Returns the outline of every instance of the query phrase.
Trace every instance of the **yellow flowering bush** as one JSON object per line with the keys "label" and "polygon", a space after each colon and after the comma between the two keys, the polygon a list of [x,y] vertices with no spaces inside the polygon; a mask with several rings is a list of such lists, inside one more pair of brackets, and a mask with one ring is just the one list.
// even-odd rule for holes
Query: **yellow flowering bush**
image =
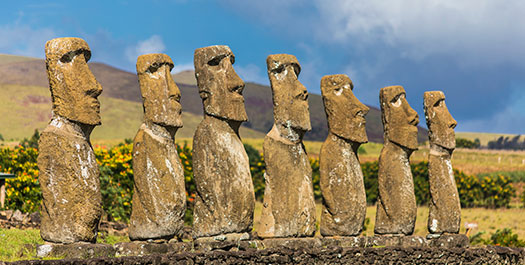
{"label": "yellow flowering bush", "polygon": [[15,174],[16,178],[11,178],[6,180],[6,194],[5,209],[18,209],[24,212],[34,212],[39,209],[42,196],[40,190],[40,186],[38,180],[38,169],[36,161],[37,160],[38,152],[36,148],[20,146],[15,147],[17,148],[6,148],[0,149],[0,172]]}
{"label": "yellow flowering bush", "polygon": [[515,196],[515,190],[510,181],[509,177],[501,175],[494,175],[492,176],[487,176],[483,177],[480,181],[481,190],[483,194],[483,206],[493,208],[507,207],[510,202],[511,198]]}
{"label": "yellow flowering bush", "polygon": [[[131,139],[126,142],[110,148],[95,145],[94,150],[100,170],[101,191],[103,199],[103,206],[108,220],[127,222],[130,216],[132,204],[133,186],[132,147]],[[38,169],[36,161],[38,154],[38,149],[26,145],[13,148],[0,148],[0,171],[15,174],[16,178],[6,180],[6,209],[18,209],[24,212],[31,212],[38,211],[42,197],[38,180]],[[483,206],[488,207],[507,207],[516,190],[511,185],[509,177],[501,175],[478,177],[464,174],[463,172],[454,169],[454,173],[462,207],[469,207]],[[194,202],[196,194],[195,184],[193,179],[192,156],[192,149],[185,143],[176,147],[184,170],[187,199],[187,210],[185,220],[187,224],[191,224]],[[264,193],[264,179],[265,165],[263,155],[251,146],[245,145],[250,162],[250,168],[253,180],[256,198],[262,200]],[[428,186],[428,162],[422,162],[411,165],[414,178],[415,192],[419,204],[427,204],[429,199]],[[374,203],[377,199],[377,182],[378,162],[362,163],[363,172],[368,203]],[[315,198],[321,199],[319,183],[319,160],[311,158],[310,162],[312,169],[312,179]]]}
{"label": "yellow flowering bush", "polygon": [[128,222],[131,211],[131,205],[133,190],[132,145],[128,139],[127,143],[120,144],[110,149],[102,146],[94,146],[95,155],[100,169],[100,180],[103,205],[107,219],[115,221],[121,221]]}

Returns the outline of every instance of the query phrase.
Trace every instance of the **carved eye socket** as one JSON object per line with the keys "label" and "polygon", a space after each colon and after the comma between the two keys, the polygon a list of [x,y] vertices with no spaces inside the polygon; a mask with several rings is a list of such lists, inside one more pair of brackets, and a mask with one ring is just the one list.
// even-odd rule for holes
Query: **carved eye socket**
{"label": "carved eye socket", "polygon": [[404,94],[400,94],[396,96],[391,100],[391,104],[396,107],[402,106],[401,105],[401,99],[404,98]]}
{"label": "carved eye socket", "polygon": [[179,94],[173,94],[175,95],[170,95],[169,98],[172,99],[173,99],[179,102],[181,98],[181,95]]}
{"label": "carved eye socket", "polygon": [[149,73],[154,73],[159,69],[159,65],[155,63],[151,65],[151,67],[150,65],[146,71]]}
{"label": "carved eye socket", "polygon": [[301,70],[299,65],[295,64],[293,64],[295,74],[297,75],[295,76],[299,76]]}
{"label": "carved eye socket", "polygon": [[209,61],[208,60],[208,65],[212,66],[216,66],[219,65],[222,60],[225,56],[226,55],[223,55],[215,57],[214,58]]}
{"label": "carved eye socket", "polygon": [[441,103],[445,100],[441,99],[437,101],[434,105],[434,107],[437,107],[441,105]]}
{"label": "carved eye socket", "polygon": [[279,74],[283,72],[285,68],[285,67],[284,65],[280,65],[278,68],[274,69],[273,70],[274,73],[278,73]]}
{"label": "carved eye socket", "polygon": [[84,54],[85,61],[87,62],[90,58],[91,55],[89,51],[88,50],[84,50],[80,49],[82,50],[71,51],[63,55],[60,59],[61,62],[64,63],[69,63],[77,56],[81,54]]}
{"label": "carved eye socket", "polygon": [[207,99],[209,96],[209,92],[207,91],[199,91],[199,95],[201,98],[202,99]]}

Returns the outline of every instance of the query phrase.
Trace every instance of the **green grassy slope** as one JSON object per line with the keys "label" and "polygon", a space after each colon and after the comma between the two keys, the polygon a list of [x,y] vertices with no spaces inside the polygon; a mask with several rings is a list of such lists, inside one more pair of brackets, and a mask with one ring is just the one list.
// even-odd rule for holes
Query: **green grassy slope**
{"label": "green grassy slope", "polygon": [[17,62],[29,61],[34,60],[39,60],[36,58],[21,56],[5,54],[0,54],[0,64],[10,63]]}
{"label": "green grassy slope", "polygon": [[[51,116],[51,104],[49,90],[43,87],[31,86],[7,85],[0,85],[0,100],[3,104],[0,107],[0,132],[6,141],[13,140],[20,140],[31,135],[35,129],[41,130],[47,126]],[[101,109],[102,125],[97,127],[92,134],[92,139],[116,139],[133,138],[142,120],[142,104],[135,102],[103,96],[99,97],[101,104]],[[198,124],[202,120],[201,116],[185,112],[183,112],[183,119],[184,127],[178,131],[177,137],[187,138],[191,138]],[[264,134],[247,128],[241,128],[241,135],[242,137],[257,138],[264,137]]]}
{"label": "green grassy slope", "polygon": [[[0,84],[30,87],[41,87],[45,94],[34,94],[24,91],[22,95],[45,96],[41,101],[48,97],[48,82],[45,70],[45,64],[43,60],[23,57],[2,56],[8,63],[0,64]],[[121,100],[138,103],[139,108],[142,101],[136,74],[120,70],[105,64],[94,62],[88,64],[91,70],[104,89],[102,96],[117,100]],[[265,135],[270,130],[273,124],[273,105],[270,87],[247,82],[244,93],[246,109],[250,120],[243,125]],[[119,137],[130,127],[136,124],[137,118],[130,120],[125,116],[121,119],[115,118],[119,115],[125,115],[138,112],[130,106],[120,103],[108,104],[114,102],[107,98],[108,106],[116,106],[112,108],[103,109],[103,119],[114,119],[114,123],[111,128],[118,128],[116,132],[110,132],[104,125],[94,131],[93,137]],[[181,102],[184,112],[191,113],[198,116],[202,116],[202,102],[198,94],[198,89],[195,85],[192,70],[173,75],[183,83],[178,83],[182,96]],[[322,99],[320,95],[311,93],[309,97],[309,101],[312,130],[305,135],[305,140],[324,141],[328,130]],[[367,133],[370,142],[382,142],[383,133],[379,109],[372,107],[367,117]],[[427,131],[420,127],[419,142],[427,141]],[[41,111],[37,114],[30,115],[39,115],[37,121],[46,121],[49,117],[43,118],[50,113]],[[41,124],[28,124],[32,127],[45,126]],[[28,101],[40,100],[29,97]],[[25,135],[19,134],[3,133],[7,135]],[[19,110],[20,114],[30,110]],[[4,113],[12,116],[14,112]],[[104,118],[104,116],[112,116],[113,118]],[[19,101],[25,99],[19,97]]]}

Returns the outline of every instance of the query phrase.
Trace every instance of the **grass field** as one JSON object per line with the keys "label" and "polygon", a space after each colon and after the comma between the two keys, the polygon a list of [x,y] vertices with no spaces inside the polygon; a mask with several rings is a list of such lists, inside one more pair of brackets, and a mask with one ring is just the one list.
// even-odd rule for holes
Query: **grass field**
{"label": "grass field", "polygon": [[[468,174],[476,174],[498,172],[518,172],[525,171],[525,151],[486,150],[480,150],[459,148],[454,151],[452,158],[452,165]],[[361,146],[365,153],[359,154],[360,162],[376,161],[379,157],[383,145],[378,143],[368,143]],[[428,161],[429,148],[426,146],[420,146],[418,150],[413,153],[411,157],[411,162]],[[322,142],[309,141],[304,141],[305,148],[309,156],[314,157],[318,157]],[[243,138],[243,142],[251,145],[262,152],[263,139],[257,139]]]}
{"label": "grass field", "polygon": [[[12,261],[34,259],[36,255],[36,252],[34,246],[37,244],[44,244],[44,241],[40,238],[40,229],[4,229],[0,228],[0,265],[2,260],[8,262]],[[120,242],[127,242],[130,240],[125,236],[99,235],[97,239],[97,243],[114,244]]]}

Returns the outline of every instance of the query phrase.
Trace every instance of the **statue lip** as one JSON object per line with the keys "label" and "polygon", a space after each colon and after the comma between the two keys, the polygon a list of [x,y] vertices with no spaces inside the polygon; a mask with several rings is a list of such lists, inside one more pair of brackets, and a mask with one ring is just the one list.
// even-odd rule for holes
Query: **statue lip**
{"label": "statue lip", "polygon": [[97,99],[93,99],[93,101],[91,105],[92,107],[98,109],[96,110],[100,109],[100,103]]}
{"label": "statue lip", "polygon": [[245,101],[244,97],[240,94],[238,93],[234,93],[233,98],[232,96],[232,101],[240,102],[244,103]]}

